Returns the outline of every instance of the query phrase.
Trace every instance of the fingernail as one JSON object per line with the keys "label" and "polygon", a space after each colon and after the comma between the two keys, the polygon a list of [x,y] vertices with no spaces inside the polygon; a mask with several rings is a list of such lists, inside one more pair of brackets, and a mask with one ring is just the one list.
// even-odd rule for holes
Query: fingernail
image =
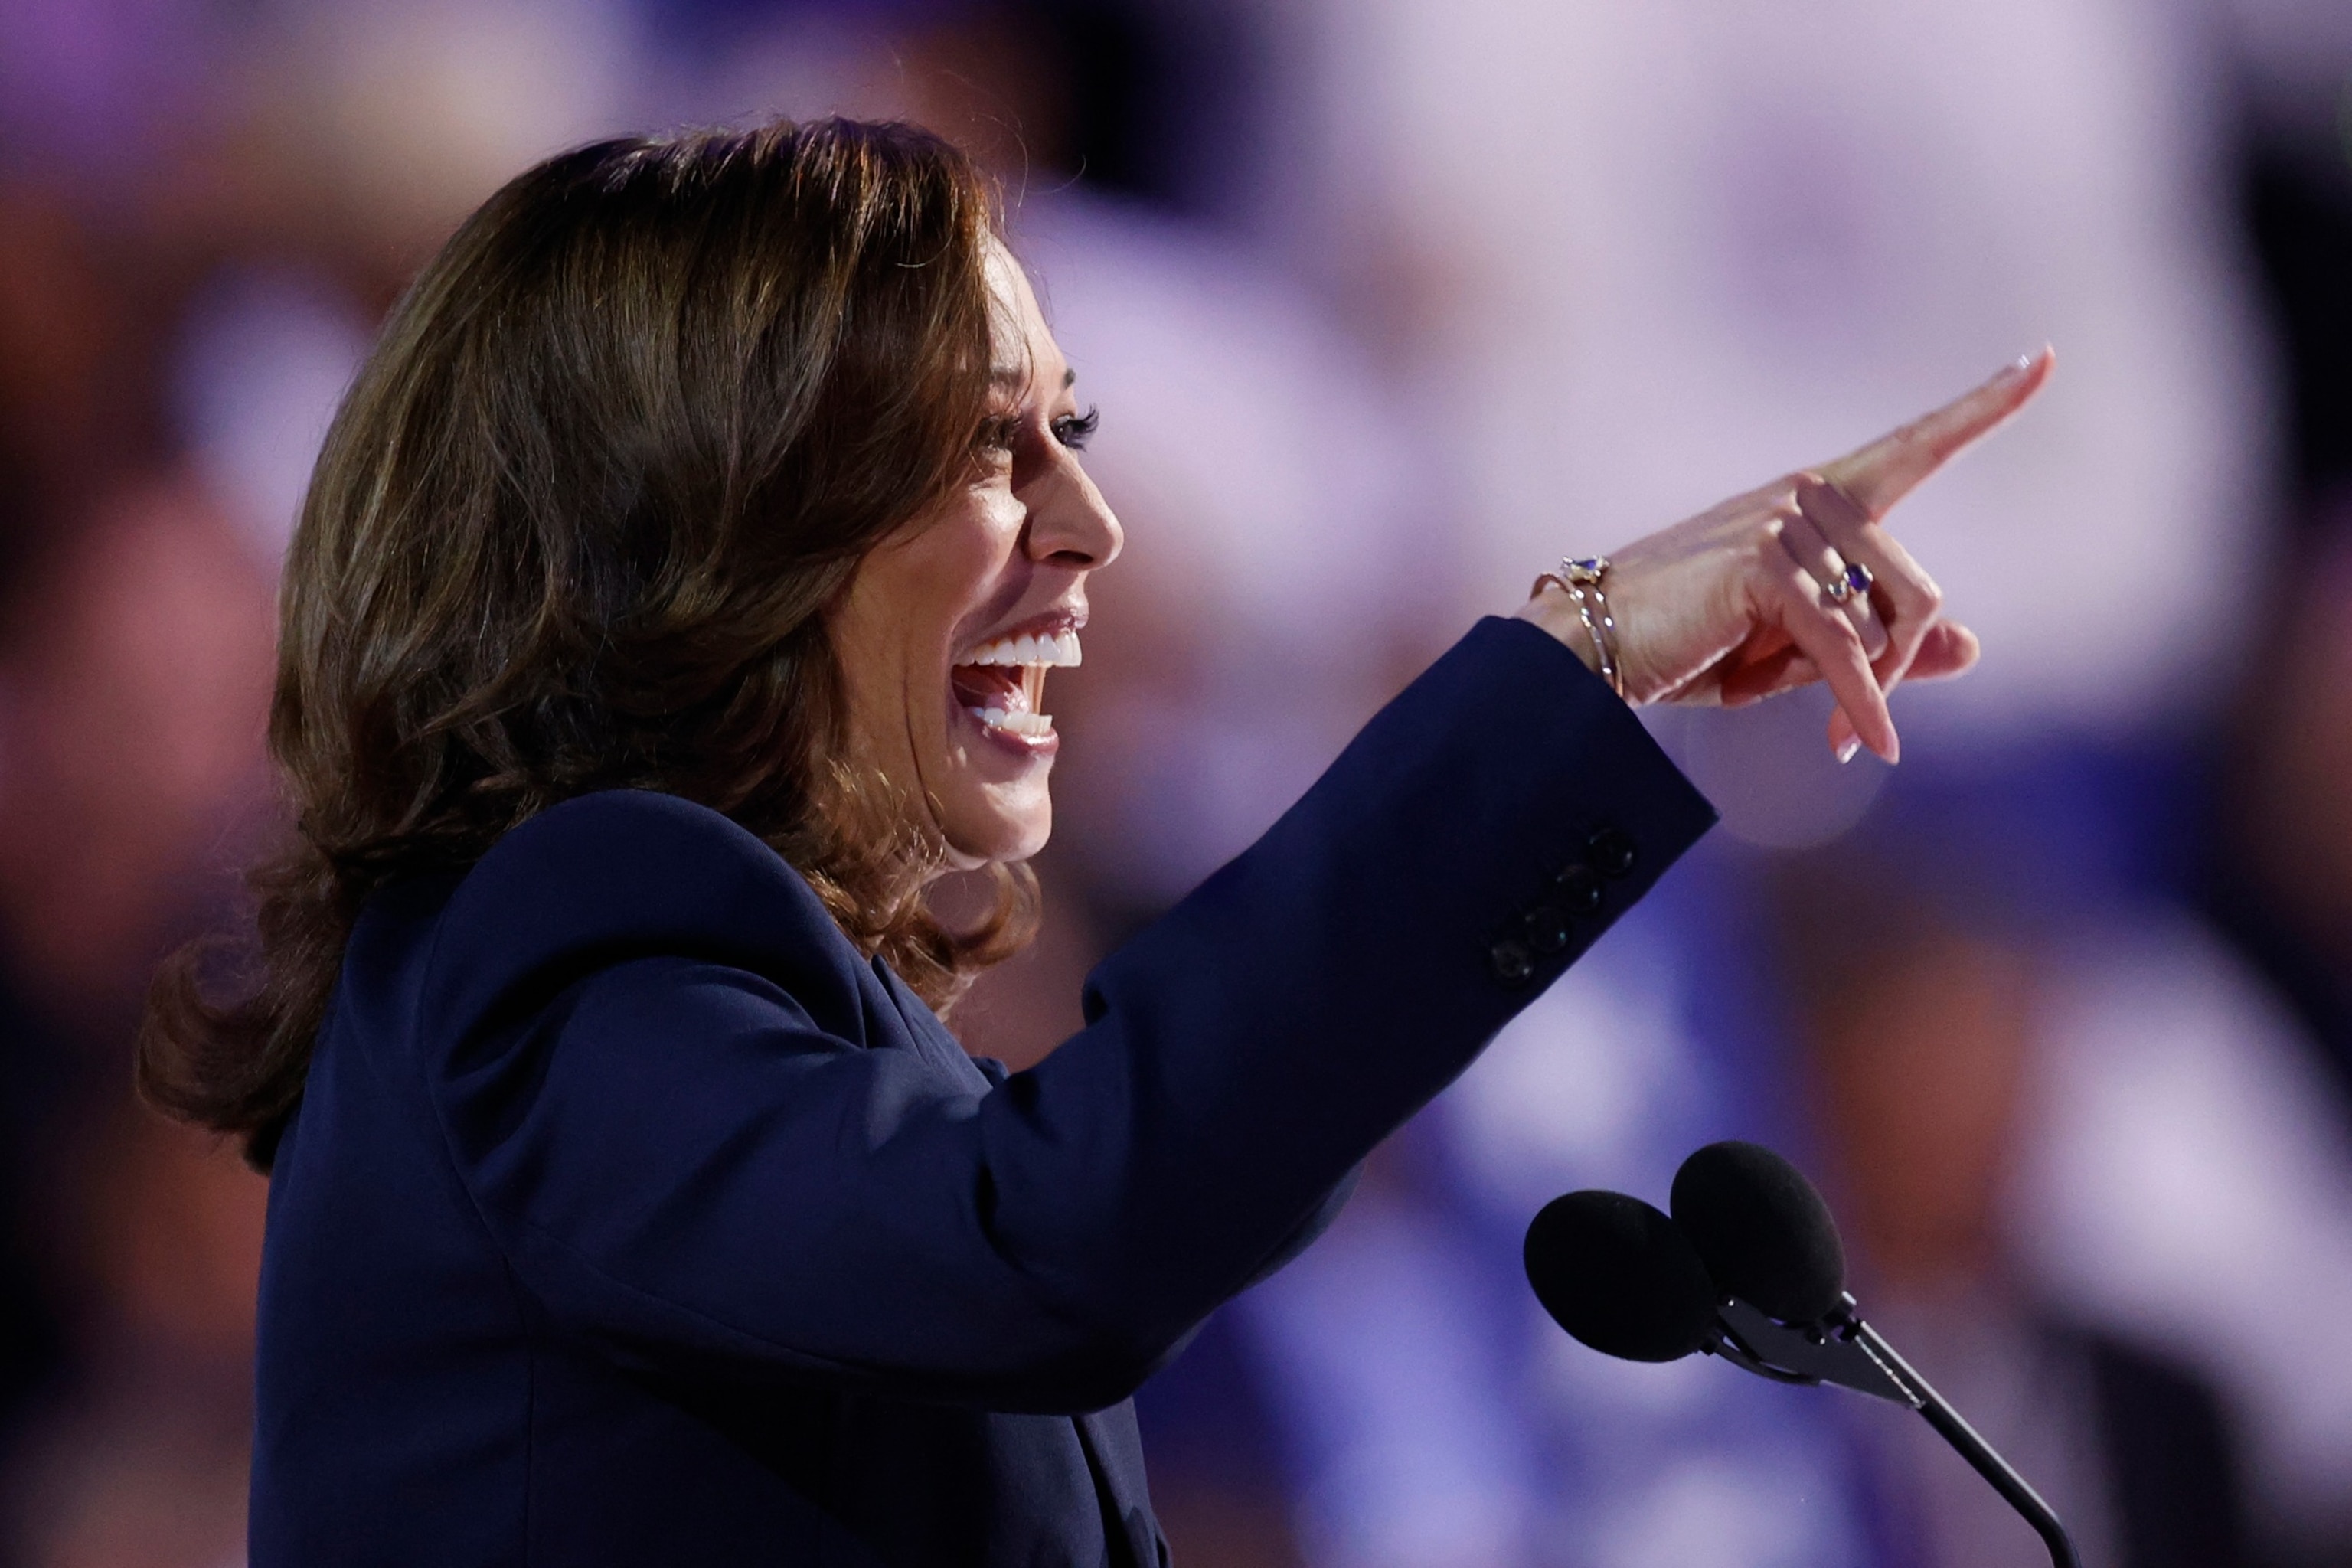
{"label": "fingernail", "polygon": [[2030,371],[2034,362],[2035,355],[2020,355],[2002,368],[1996,379],[2003,382],[2014,381]]}
{"label": "fingernail", "polygon": [[1849,737],[1837,747],[1834,754],[1837,762],[1841,764],[1850,763],[1859,751],[1862,742],[1858,737]]}

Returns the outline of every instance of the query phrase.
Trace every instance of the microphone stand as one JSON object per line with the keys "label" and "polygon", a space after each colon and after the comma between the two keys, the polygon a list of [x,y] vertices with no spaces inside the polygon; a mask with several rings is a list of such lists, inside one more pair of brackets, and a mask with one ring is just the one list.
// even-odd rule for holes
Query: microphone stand
{"label": "microphone stand", "polygon": [[1876,1331],[1860,1318],[1856,1300],[1848,1293],[1821,1325],[1801,1329],[1784,1326],[1745,1300],[1729,1297],[1718,1307],[1716,1336],[1700,1348],[1774,1381],[1805,1384],[1832,1383],[1915,1409],[2021,1514],[2044,1542],[2055,1568],[2080,1568],[2080,1557],[2054,1510]]}

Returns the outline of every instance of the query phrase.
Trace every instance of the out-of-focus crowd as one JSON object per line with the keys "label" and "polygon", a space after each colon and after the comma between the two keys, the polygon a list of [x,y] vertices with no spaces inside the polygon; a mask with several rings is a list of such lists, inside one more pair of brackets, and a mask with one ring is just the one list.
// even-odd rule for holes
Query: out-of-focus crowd
{"label": "out-of-focus crowd", "polygon": [[276,565],[331,407],[403,280],[470,205],[535,156],[605,132],[839,111],[925,121],[988,162],[1102,429],[1089,461],[1129,529],[1129,555],[1099,583],[1086,671],[1058,678],[1060,833],[1039,862],[1049,910],[1038,946],[987,978],[954,1020],[974,1049],[1027,1063],[1074,1027],[1086,967],[1269,823],[1368,714],[1479,613],[1511,609],[1536,573],[1848,447],[2050,340],[2062,373],[2032,414],[1915,498],[1899,526],[1988,648],[1969,681],[1901,694],[1905,765],[1830,762],[1819,699],[1650,720],[1725,816],[1724,829],[1372,1163],[1340,1224],[1294,1267],[1229,1307],[1141,1397],[1158,1500],[1182,1559],[1213,1568],[1615,1568],[2030,1564],[2039,1545],[1903,1412],[1747,1380],[1704,1358],[1664,1368],[1607,1362],[1561,1337],[1517,1278],[1519,1228],[1556,1192],[1602,1184],[1659,1199],[1682,1152],[1721,1135],[1787,1148],[1831,1192],[1866,1309],[2070,1519],[2095,1568],[2352,1563],[2352,7],[2324,0],[14,0],[0,19],[0,1568],[220,1568],[240,1562],[255,1289],[267,1184],[131,1100],[128,1045],[156,956],[238,911],[237,866],[282,824],[263,753]]}

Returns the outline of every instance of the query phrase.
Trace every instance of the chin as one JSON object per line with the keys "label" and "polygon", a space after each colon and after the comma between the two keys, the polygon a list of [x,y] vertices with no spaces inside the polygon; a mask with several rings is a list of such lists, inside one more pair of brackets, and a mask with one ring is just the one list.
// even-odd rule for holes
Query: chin
{"label": "chin", "polygon": [[1050,837],[1052,823],[1051,800],[1040,798],[1035,804],[1024,803],[1020,810],[1007,810],[994,803],[971,803],[961,811],[951,806],[941,815],[944,836],[956,860],[970,867],[1029,859],[1043,848]]}

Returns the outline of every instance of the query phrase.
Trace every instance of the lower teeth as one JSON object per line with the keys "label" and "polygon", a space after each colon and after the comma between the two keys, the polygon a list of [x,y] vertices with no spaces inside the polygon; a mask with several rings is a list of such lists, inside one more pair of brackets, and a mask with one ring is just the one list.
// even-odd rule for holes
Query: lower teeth
{"label": "lower teeth", "polygon": [[991,708],[974,708],[967,710],[985,726],[1029,738],[1038,738],[1052,732],[1053,723],[1051,715]]}

